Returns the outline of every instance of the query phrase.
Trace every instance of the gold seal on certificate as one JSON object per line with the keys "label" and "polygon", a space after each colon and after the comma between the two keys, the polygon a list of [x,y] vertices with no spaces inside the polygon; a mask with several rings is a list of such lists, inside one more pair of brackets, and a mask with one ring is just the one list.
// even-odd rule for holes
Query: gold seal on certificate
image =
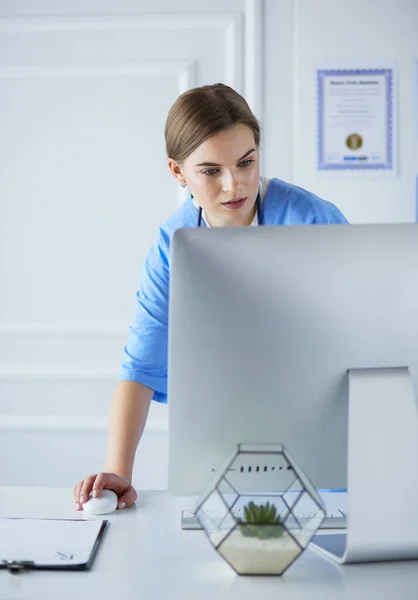
{"label": "gold seal on certificate", "polygon": [[346,140],[346,146],[352,150],[356,150],[362,147],[363,143],[363,140],[360,134],[350,134]]}

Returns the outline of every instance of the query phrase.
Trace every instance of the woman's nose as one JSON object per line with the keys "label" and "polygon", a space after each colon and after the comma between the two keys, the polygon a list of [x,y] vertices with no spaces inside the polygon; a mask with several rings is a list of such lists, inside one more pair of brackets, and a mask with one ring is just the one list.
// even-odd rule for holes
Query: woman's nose
{"label": "woman's nose", "polygon": [[223,191],[226,192],[235,192],[237,188],[237,177],[234,173],[230,172],[231,173],[226,173],[223,178],[222,185]]}

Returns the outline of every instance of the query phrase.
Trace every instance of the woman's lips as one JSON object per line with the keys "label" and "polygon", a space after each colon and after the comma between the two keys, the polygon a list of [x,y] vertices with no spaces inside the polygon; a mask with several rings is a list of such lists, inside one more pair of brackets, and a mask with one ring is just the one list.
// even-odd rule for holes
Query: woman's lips
{"label": "woman's lips", "polygon": [[245,203],[247,199],[247,197],[243,197],[245,198],[240,198],[221,204],[225,207],[231,210],[236,210],[242,207]]}

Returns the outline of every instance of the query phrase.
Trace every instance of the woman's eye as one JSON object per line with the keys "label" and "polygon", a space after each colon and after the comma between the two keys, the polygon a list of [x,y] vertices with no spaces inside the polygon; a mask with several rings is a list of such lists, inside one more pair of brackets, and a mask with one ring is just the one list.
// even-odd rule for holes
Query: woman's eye
{"label": "woman's eye", "polygon": [[[210,169],[208,169],[202,172],[204,175],[211,176],[215,175],[219,170],[220,169],[214,168]],[[254,159],[250,159],[248,160],[243,161],[237,165],[240,167],[243,168],[249,167],[254,161]]]}

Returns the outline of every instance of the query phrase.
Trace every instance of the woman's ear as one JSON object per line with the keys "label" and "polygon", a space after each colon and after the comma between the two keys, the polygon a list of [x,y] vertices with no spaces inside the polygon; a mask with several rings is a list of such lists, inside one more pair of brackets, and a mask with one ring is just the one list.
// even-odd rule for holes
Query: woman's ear
{"label": "woman's ear", "polygon": [[170,170],[173,175],[178,181],[181,185],[184,181],[184,178],[182,172],[181,167],[179,163],[170,158],[168,160],[168,166]]}

